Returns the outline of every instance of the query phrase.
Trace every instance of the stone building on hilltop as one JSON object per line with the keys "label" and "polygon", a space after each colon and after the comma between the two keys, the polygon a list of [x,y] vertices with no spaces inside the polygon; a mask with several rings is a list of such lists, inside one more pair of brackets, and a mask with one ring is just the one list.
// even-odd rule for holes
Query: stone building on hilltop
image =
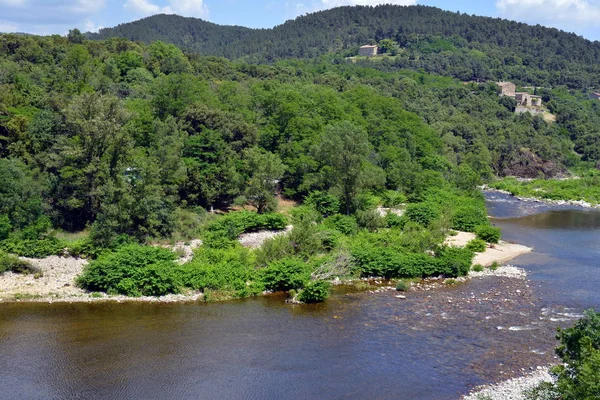
{"label": "stone building on hilltop", "polygon": [[378,52],[378,46],[374,45],[366,45],[359,48],[359,55],[362,56],[376,56]]}
{"label": "stone building on hilltop", "polygon": [[498,82],[497,84],[501,89],[501,95],[504,96],[515,97],[516,93],[516,86],[514,83],[508,82]]}
{"label": "stone building on hilltop", "polygon": [[515,94],[515,98],[520,106],[531,107],[541,107],[542,105],[542,100],[541,96],[531,95],[529,93],[523,92],[519,92]]}

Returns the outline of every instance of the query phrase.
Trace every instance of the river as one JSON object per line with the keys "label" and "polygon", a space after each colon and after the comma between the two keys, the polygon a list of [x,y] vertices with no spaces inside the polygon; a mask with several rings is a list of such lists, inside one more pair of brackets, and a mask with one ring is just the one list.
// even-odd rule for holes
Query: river
{"label": "river", "polygon": [[324,304],[305,306],[286,305],[281,295],[218,303],[164,304],[138,303],[114,304],[80,304],[0,303],[0,398],[13,399],[313,399],[456,399],[476,385],[518,375],[525,367],[554,363],[555,326],[572,324],[584,309],[599,305],[600,261],[600,211],[547,207],[539,204],[519,202],[509,196],[487,193],[489,210],[495,224],[502,227],[507,240],[535,247],[535,251],[512,262],[530,272],[529,281],[490,277],[446,288],[409,292],[407,300],[396,299],[394,291],[372,294],[341,288]]}

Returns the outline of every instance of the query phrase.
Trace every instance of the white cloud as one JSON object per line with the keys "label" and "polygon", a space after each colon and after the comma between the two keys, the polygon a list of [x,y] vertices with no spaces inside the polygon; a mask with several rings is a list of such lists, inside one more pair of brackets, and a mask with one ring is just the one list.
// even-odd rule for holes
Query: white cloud
{"label": "white cloud", "polygon": [[208,9],[203,0],[168,0],[168,6],[160,6],[148,0],[127,0],[124,5],[124,8],[139,15],[147,16],[161,13],[170,14],[176,14],[189,17],[195,17],[206,18],[208,15]]}
{"label": "white cloud", "polygon": [[[71,10],[75,13],[87,14],[97,12],[103,9],[105,5],[105,0],[76,0],[74,5],[71,6]],[[11,1],[20,1],[18,0],[8,0]],[[23,1],[25,0],[20,0]]]}
{"label": "white cloud", "polygon": [[84,20],[84,28],[86,32],[93,32],[95,33],[104,28],[104,26],[97,25],[97,24],[90,20],[86,20],[85,22]]}
{"label": "white cloud", "polygon": [[208,9],[206,5],[203,0],[169,0],[171,7],[175,13],[185,16],[194,17],[201,17],[206,18],[208,15]]}
{"label": "white cloud", "polygon": [[500,14],[504,17],[530,23],[539,23],[569,30],[578,30],[590,26],[596,26],[600,17],[600,0],[496,0],[496,6]]}

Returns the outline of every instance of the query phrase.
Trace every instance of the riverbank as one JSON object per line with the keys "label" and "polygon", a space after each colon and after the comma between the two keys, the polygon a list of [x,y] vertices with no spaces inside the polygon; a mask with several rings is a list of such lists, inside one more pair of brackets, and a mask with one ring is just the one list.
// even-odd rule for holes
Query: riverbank
{"label": "riverbank", "polygon": [[[488,247],[485,252],[478,253],[477,252],[473,261],[473,265],[480,265],[486,267],[488,267],[495,263],[502,264],[507,262],[521,255],[529,253],[534,250],[529,247],[504,241],[500,241],[499,243]],[[446,239],[445,244],[457,247],[465,247],[471,240],[476,239],[476,235],[468,232],[457,232],[456,236],[451,236]]]}
{"label": "riverbank", "polygon": [[511,379],[492,385],[488,385],[477,388],[469,394],[462,397],[462,400],[527,400],[525,393],[545,382],[554,382],[554,378],[550,375],[548,367],[540,367],[538,366],[534,372],[518,378]]}
{"label": "riverbank", "polygon": [[[552,196],[563,198],[553,199],[543,197],[550,195],[549,189],[538,187],[525,188],[525,185],[535,185],[536,180],[530,182],[513,182],[506,184],[497,183],[492,186],[485,185],[481,187],[481,190],[509,195],[520,201],[546,204],[556,206],[571,206],[596,209],[600,208],[600,203],[579,199],[572,199],[572,197],[585,197],[575,188],[570,188],[570,191],[565,193],[558,193],[552,192]],[[505,190],[508,188],[513,188],[510,190]],[[595,192],[593,197],[596,198]]]}
{"label": "riverbank", "polygon": [[50,303],[57,302],[122,302],[126,301],[139,302],[154,302],[165,303],[195,301],[202,298],[202,293],[176,294],[159,297],[139,297],[113,296],[102,293],[90,293],[76,286],[75,280],[83,271],[88,262],[84,259],[69,257],[51,256],[43,259],[37,259],[21,258],[32,264],[39,273],[35,274],[19,274],[7,272],[0,276],[0,302],[46,302]]}
{"label": "riverbank", "polygon": [[[5,302],[24,301],[53,303],[57,302],[157,302],[161,303],[182,302],[193,302],[203,298],[203,294],[198,292],[183,294],[175,294],[159,297],[141,297],[113,296],[102,293],[90,293],[76,286],[76,278],[83,272],[88,260],[71,257],[52,256],[42,259],[24,259],[33,265],[41,273],[37,274],[17,274],[8,272],[0,276],[0,301]],[[474,265],[490,266],[495,263],[503,264],[521,255],[533,250],[528,247],[502,241],[498,244],[487,248],[485,252],[477,253],[474,260]],[[487,276],[497,276],[513,278],[524,278],[525,272],[517,268],[509,266],[502,266],[494,270],[488,269],[478,272],[472,270],[468,277],[459,278],[458,281],[465,281],[471,278],[481,278]],[[458,232],[456,236],[449,237],[445,243],[451,246],[464,247],[469,241],[475,238],[475,234],[464,232]],[[202,243],[194,241],[193,245],[188,246],[181,253],[182,260],[190,261],[194,249]],[[266,236],[273,236],[272,232],[266,232],[270,235],[261,234],[249,242],[263,241]],[[253,242],[251,248],[257,245]]]}

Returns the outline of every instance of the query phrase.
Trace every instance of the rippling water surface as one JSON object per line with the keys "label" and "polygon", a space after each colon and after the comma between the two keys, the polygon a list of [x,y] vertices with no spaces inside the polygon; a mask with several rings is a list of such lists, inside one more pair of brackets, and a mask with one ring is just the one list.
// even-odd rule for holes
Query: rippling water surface
{"label": "rippling water surface", "polygon": [[88,398],[205,399],[336,398],[411,399],[452,399],[489,380],[516,375],[522,367],[552,362],[555,326],[571,323],[583,309],[598,306],[600,213],[581,210],[558,210],[530,203],[522,203],[503,195],[488,194],[490,213],[498,218],[493,222],[503,227],[506,239],[536,247],[536,251],[513,262],[531,271],[530,282],[490,277],[454,287],[411,292],[406,300],[397,299],[394,292],[374,294],[352,292],[341,288],[324,304],[312,306],[289,306],[279,296],[211,304],[0,304],[0,397],[10,399]]}

